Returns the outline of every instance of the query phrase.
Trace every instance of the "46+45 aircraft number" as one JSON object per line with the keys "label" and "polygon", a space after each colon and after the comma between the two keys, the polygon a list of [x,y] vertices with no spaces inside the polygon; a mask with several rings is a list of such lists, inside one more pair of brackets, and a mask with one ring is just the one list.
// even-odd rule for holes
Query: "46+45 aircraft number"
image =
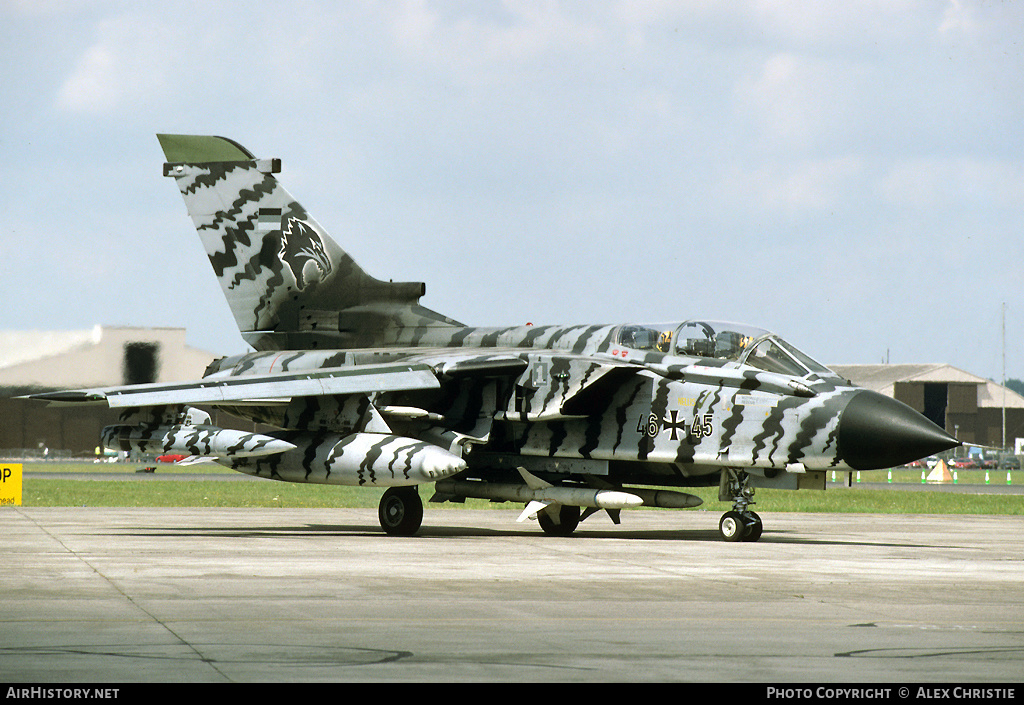
{"label": "46+45 aircraft number", "polygon": [[637,432],[651,438],[655,437],[663,430],[669,430],[671,434],[671,440],[679,440],[680,435],[688,436],[695,442],[699,442],[703,438],[713,434],[712,413],[694,414],[692,421],[688,424],[685,419],[679,419],[679,410],[671,410],[668,417],[660,419],[653,413],[645,417],[641,415],[638,422]]}

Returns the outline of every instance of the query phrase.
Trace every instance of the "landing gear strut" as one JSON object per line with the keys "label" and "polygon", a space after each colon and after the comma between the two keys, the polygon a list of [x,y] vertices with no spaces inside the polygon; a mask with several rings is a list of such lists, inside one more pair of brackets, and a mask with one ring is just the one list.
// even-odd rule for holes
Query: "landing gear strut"
{"label": "landing gear strut", "polygon": [[723,501],[733,500],[733,510],[725,513],[720,520],[720,532],[723,539],[730,542],[745,541],[752,542],[761,538],[763,527],[761,519],[755,512],[749,510],[749,505],[756,504],[753,500],[755,489],[749,485],[749,475],[745,472],[726,468],[722,473],[719,497]]}
{"label": "landing gear strut", "polygon": [[388,489],[380,499],[378,514],[381,527],[388,535],[403,536],[412,536],[417,532],[421,524],[423,516],[423,506],[416,487],[393,487]]}

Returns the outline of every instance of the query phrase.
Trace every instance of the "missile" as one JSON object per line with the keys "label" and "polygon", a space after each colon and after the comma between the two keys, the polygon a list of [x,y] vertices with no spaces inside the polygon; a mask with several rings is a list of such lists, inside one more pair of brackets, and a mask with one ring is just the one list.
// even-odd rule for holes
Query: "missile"
{"label": "missile", "polygon": [[676,491],[637,488],[621,489],[602,489],[556,486],[543,480],[522,468],[517,468],[524,481],[525,485],[463,480],[445,480],[436,483],[437,495],[467,497],[505,501],[524,502],[529,505],[520,520],[551,504],[559,504],[601,509],[620,509],[647,506],[669,508],[687,508],[699,506],[704,502],[700,497]]}
{"label": "missile", "polygon": [[131,451],[144,453],[157,452],[174,452],[202,457],[223,458],[240,458],[273,455],[294,449],[295,444],[266,435],[216,427],[211,425],[188,425],[156,426],[119,424],[105,427],[102,432],[102,445],[112,450]]}
{"label": "missile", "polygon": [[638,507],[644,504],[644,500],[636,494],[615,490],[553,486],[533,488],[526,485],[459,480],[444,480],[436,484],[436,490],[439,494],[502,501],[522,502],[526,503],[535,502],[607,509],[618,509]]}

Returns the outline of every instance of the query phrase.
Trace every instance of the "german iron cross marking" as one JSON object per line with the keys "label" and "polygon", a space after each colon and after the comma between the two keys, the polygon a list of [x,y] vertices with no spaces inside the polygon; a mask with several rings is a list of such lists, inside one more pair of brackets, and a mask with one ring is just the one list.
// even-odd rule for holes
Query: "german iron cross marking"
{"label": "german iron cross marking", "polygon": [[663,418],[663,429],[671,429],[671,440],[675,441],[678,440],[677,430],[685,433],[686,428],[685,421],[677,421],[677,410],[670,410],[670,418]]}

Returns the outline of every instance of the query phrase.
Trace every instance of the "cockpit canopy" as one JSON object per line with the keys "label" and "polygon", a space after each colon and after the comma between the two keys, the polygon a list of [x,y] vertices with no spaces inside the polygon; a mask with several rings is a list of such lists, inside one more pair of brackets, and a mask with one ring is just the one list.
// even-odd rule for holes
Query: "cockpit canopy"
{"label": "cockpit canopy", "polygon": [[660,352],[683,356],[720,359],[749,365],[762,370],[793,376],[804,377],[812,374],[833,376],[833,372],[776,335],[768,331],[740,324],[693,320],[682,323],[654,324],[629,324],[621,326],[616,333],[616,344],[636,350]]}

